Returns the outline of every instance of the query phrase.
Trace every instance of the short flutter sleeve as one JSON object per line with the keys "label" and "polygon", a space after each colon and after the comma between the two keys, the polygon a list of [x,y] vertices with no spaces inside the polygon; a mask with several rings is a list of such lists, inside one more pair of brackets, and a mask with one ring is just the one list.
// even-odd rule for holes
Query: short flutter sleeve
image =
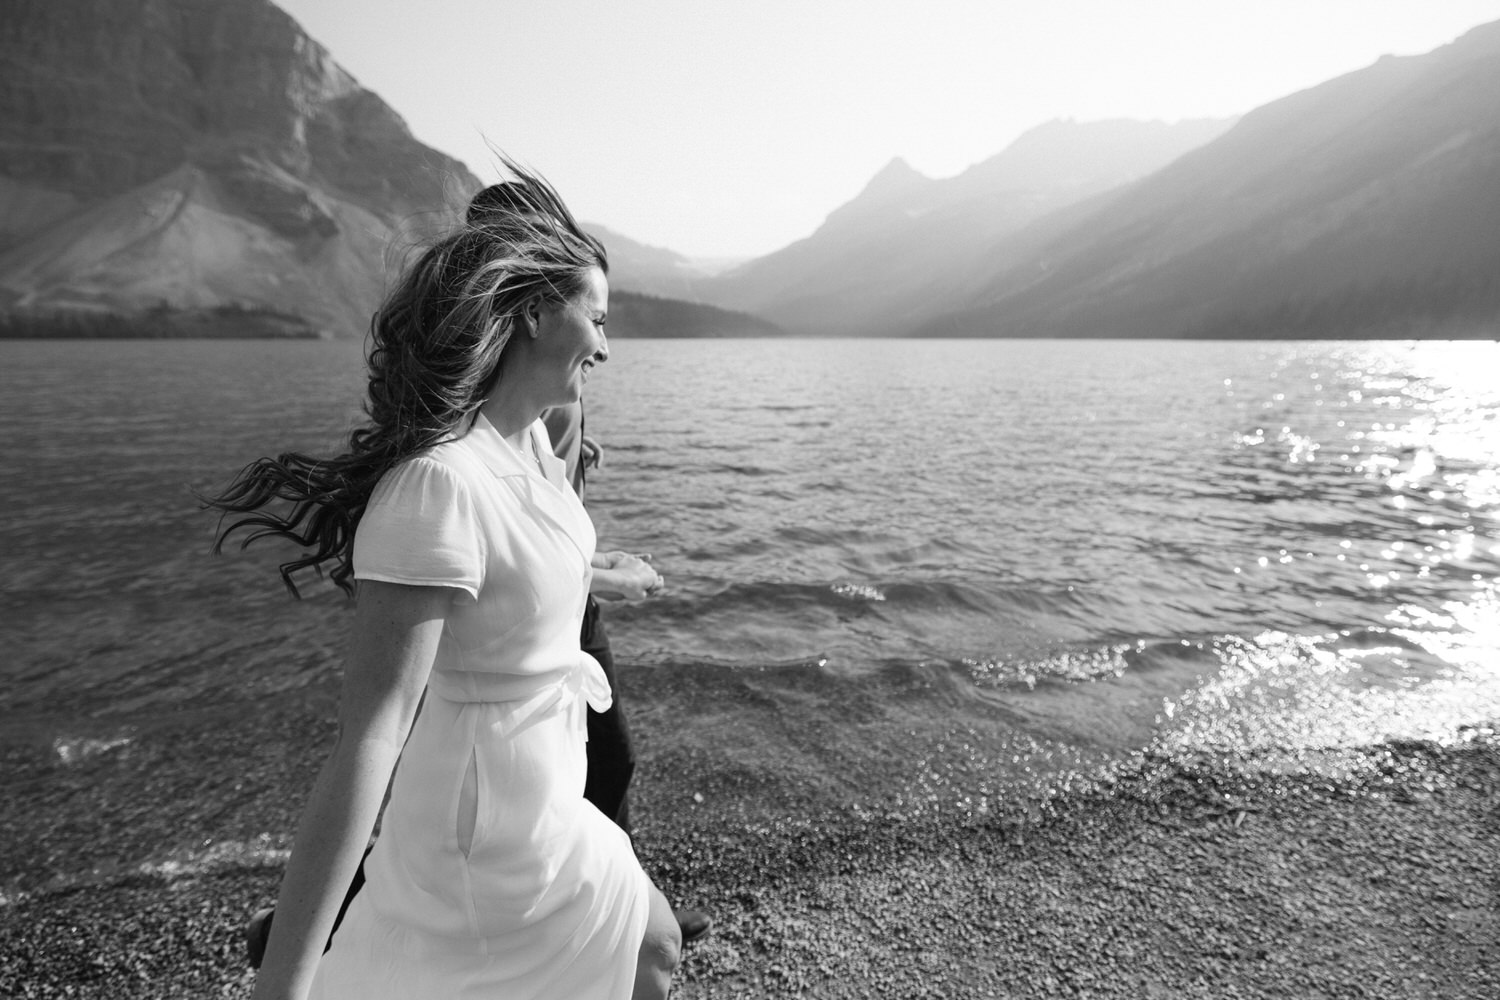
{"label": "short flutter sleeve", "polygon": [[355,578],[403,584],[455,587],[476,600],[484,581],[485,547],[471,489],[454,469],[427,456],[415,457],[388,472],[377,485],[356,530],[353,554],[353,569]]}

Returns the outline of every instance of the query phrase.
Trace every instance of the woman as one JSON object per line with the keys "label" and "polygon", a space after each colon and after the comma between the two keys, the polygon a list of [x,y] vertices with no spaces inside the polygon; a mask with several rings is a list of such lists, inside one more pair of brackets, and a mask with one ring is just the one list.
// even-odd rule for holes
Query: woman
{"label": "woman", "polygon": [[[611,696],[601,668],[577,643],[596,536],[537,419],[545,408],[577,401],[590,370],[608,357],[603,329],[607,307],[606,257],[544,181],[510,165],[517,204],[489,211],[432,245],[404,275],[372,322],[366,426],[352,434],[348,452],[327,461],[291,454],[252,463],[212,506],[240,517],[226,528],[287,537],[315,550],[281,567],[285,582],[299,569],[331,564],[334,582],[359,593],[352,642],[345,666],[339,737],[310,797],[283,882],[256,998],[665,998],[680,942],[670,907],[636,862],[627,835],[583,799],[585,708],[606,708]],[[394,768],[381,834],[366,862],[367,883],[352,903],[326,955],[319,955],[375,821]]]}

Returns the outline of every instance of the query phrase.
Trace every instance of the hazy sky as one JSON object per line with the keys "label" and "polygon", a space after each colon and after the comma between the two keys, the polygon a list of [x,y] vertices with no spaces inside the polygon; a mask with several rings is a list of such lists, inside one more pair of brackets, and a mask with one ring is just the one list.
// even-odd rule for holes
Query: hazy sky
{"label": "hazy sky", "polygon": [[349,71],[403,115],[419,139],[461,159],[484,181],[497,177],[485,138],[549,176],[578,214],[638,240],[695,256],[753,256],[805,237],[895,155],[932,177],[950,176],[999,152],[1027,128],[1055,119],[1176,119],[1231,116],[1365,65],[1383,55],[1427,52],[1481,23],[1500,19],[1498,0],[634,0],[276,0]]}

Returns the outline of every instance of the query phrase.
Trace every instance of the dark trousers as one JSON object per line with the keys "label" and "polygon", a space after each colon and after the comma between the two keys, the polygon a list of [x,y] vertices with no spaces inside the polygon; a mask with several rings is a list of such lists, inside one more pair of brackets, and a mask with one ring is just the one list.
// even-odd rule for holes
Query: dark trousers
{"label": "dark trousers", "polygon": [[589,709],[587,715],[587,773],[584,797],[629,834],[631,830],[629,820],[628,788],[635,768],[635,758],[608,639],[596,601],[591,595],[587,601],[581,633],[581,648],[596,658],[603,668],[613,695],[611,707],[602,713]]}
{"label": "dark trousers", "polygon": [[[597,602],[590,595],[587,600],[580,639],[582,649],[596,658],[603,668],[613,695],[611,707],[601,714],[589,708],[587,715],[587,773],[584,797],[630,835],[628,789],[635,767],[635,758],[616,678],[612,654]],[[365,882],[363,859],[357,870],[336,918],[333,930],[337,931],[351,902]]]}

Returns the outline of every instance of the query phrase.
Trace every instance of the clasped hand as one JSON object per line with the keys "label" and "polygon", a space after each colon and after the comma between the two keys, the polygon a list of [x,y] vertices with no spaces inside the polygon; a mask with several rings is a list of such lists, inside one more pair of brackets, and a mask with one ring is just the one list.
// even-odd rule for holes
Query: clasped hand
{"label": "clasped hand", "polygon": [[664,593],[664,580],[651,563],[650,554],[631,554],[619,550],[603,553],[596,553],[593,559],[594,574],[591,592],[598,598],[606,600],[641,600]]}

